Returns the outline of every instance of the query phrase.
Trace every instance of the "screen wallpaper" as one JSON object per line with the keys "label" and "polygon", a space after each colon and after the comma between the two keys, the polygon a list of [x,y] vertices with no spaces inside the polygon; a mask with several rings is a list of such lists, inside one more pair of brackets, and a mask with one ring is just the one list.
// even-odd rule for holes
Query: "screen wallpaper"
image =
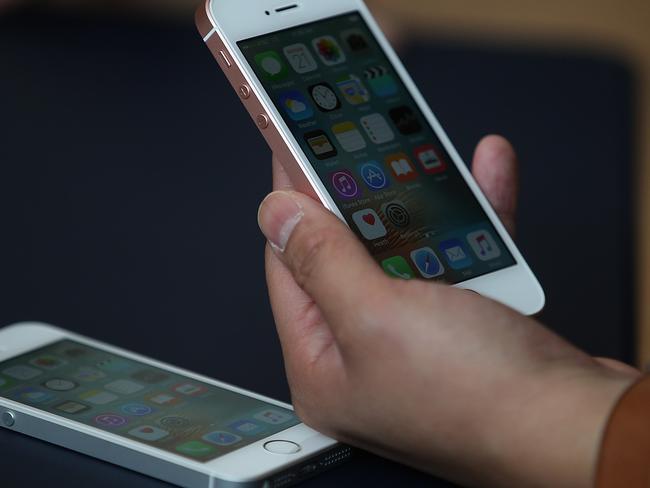
{"label": "screen wallpaper", "polygon": [[69,340],[64,340],[0,363],[0,396],[106,431],[197,461],[206,462],[300,423],[292,411],[224,389],[179,375]]}
{"label": "screen wallpaper", "polygon": [[516,264],[513,258],[366,24],[360,14],[352,13],[240,42],[241,49],[348,223],[389,275],[406,279],[416,278],[441,280],[456,283]]}

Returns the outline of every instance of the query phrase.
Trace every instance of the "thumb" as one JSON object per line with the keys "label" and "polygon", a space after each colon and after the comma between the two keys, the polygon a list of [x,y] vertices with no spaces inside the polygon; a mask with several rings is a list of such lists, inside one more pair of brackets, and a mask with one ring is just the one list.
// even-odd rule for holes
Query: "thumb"
{"label": "thumb", "polygon": [[382,286],[390,281],[355,235],[342,221],[316,201],[300,193],[279,191],[270,194],[261,205],[258,218],[260,227],[280,260],[287,266],[296,282],[316,303],[335,334],[336,328],[353,322],[357,323],[362,316],[367,315],[368,301],[385,300],[389,286]]}

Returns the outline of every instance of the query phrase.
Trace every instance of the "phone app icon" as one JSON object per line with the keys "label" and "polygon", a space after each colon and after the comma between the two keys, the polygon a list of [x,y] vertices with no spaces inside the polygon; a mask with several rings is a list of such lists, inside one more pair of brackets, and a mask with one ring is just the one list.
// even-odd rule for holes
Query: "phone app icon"
{"label": "phone app icon", "polygon": [[334,90],[329,84],[324,82],[312,86],[309,88],[309,92],[314,102],[321,112],[330,112],[341,108],[341,103]]}
{"label": "phone app icon", "polygon": [[377,144],[382,144],[390,142],[394,140],[395,136],[393,131],[388,124],[386,120],[382,115],[376,113],[365,116],[361,119],[361,123],[371,141]]}
{"label": "phone app icon", "polygon": [[370,94],[363,84],[360,78],[353,75],[348,75],[348,76],[341,78],[336,81],[337,86],[344,97],[350,105],[359,105],[370,101]]}
{"label": "phone app icon", "polygon": [[6,369],[2,371],[3,374],[12,378],[23,381],[32,379],[42,374],[43,373],[39,370],[28,366],[18,365]]}
{"label": "phone app icon", "polygon": [[404,258],[400,256],[396,256],[391,258],[387,259],[382,262],[382,267],[386,274],[393,278],[397,278],[405,280],[410,280],[415,278],[415,273]]}
{"label": "phone app icon", "polygon": [[401,134],[406,135],[410,135],[418,133],[423,129],[414,111],[410,108],[406,106],[401,106],[388,111],[391,118]]}
{"label": "phone app icon", "polygon": [[11,393],[12,397],[16,398],[20,401],[27,403],[36,404],[44,403],[52,400],[56,397],[48,392],[42,389],[34,387],[23,387],[15,390]]}
{"label": "phone app icon", "polygon": [[167,431],[153,426],[147,425],[137,427],[128,431],[128,434],[133,437],[143,440],[153,442],[161,440],[169,436],[169,432]]}
{"label": "phone app icon", "polygon": [[370,45],[366,37],[363,32],[359,29],[350,29],[342,32],[341,36],[347,46],[352,53],[357,54],[361,54],[365,53],[370,50]]}
{"label": "phone app icon", "polygon": [[172,406],[177,404],[182,401],[177,397],[168,393],[162,392],[147,397],[146,400],[157,405],[166,406]]}
{"label": "phone app icon", "polygon": [[89,367],[81,367],[72,375],[75,379],[81,382],[92,382],[97,381],[106,377],[106,375],[101,371],[97,369]]}
{"label": "phone app icon", "polygon": [[182,383],[175,385],[172,389],[176,392],[184,395],[193,396],[198,396],[204,394],[209,390],[207,388],[197,384],[191,383]]}
{"label": "phone app icon", "polygon": [[103,387],[107,390],[121,395],[130,395],[138,392],[144,389],[143,385],[129,380],[121,379],[122,380],[117,380],[107,384]]}
{"label": "phone app icon", "polygon": [[343,51],[334,37],[330,36],[323,36],[313,40],[312,45],[322,61],[327,66],[332,66],[340,64],[346,61],[346,57]]}
{"label": "phone app icon", "polygon": [[81,403],[73,401],[66,401],[54,407],[55,409],[68,414],[73,415],[81,413],[90,409],[90,407]]}
{"label": "phone app icon", "polygon": [[60,392],[70,391],[78,387],[78,384],[69,380],[57,378],[53,378],[46,381],[43,385],[50,390],[55,391],[62,391]]}
{"label": "phone app icon", "polygon": [[191,424],[190,420],[184,417],[180,416],[173,415],[162,418],[157,422],[164,427],[172,430],[176,430],[183,429],[187,427]]}
{"label": "phone app icon", "polygon": [[283,79],[289,74],[286,66],[278,53],[274,51],[266,51],[255,56],[255,61],[262,70],[265,78],[271,81],[279,81]]}
{"label": "phone app icon", "polygon": [[338,154],[336,149],[325,132],[321,130],[317,130],[305,134],[304,139],[310,147],[313,153],[317,159],[322,160],[328,159],[334,157]]}
{"label": "phone app icon", "polygon": [[374,94],[380,97],[384,98],[397,95],[399,89],[394,77],[391,75],[386,67],[382,65],[367,68],[364,72],[364,77]]}
{"label": "phone app icon", "polygon": [[467,239],[474,252],[481,261],[487,261],[501,257],[501,251],[491,234],[488,231],[482,230],[481,231],[473,232],[467,235]]}
{"label": "phone app icon", "polygon": [[473,261],[469,255],[466,248],[459,239],[451,239],[443,242],[439,245],[439,249],[452,269],[457,270],[468,268],[473,264]]}
{"label": "phone app icon", "polygon": [[350,199],[358,197],[361,193],[356,181],[350,172],[346,170],[341,170],[331,174],[331,181],[334,188],[340,196],[346,199]]}
{"label": "phone app icon", "polygon": [[365,140],[360,132],[354,123],[348,121],[334,125],[332,131],[342,148],[347,152],[353,152],[361,150],[367,147]]}
{"label": "phone app icon", "polygon": [[124,360],[116,358],[107,358],[95,364],[98,368],[104,371],[116,373],[120,373],[131,369],[132,364]]}
{"label": "phone app icon", "polygon": [[279,102],[289,117],[294,121],[301,121],[309,119],[314,116],[314,112],[304,96],[298,90],[292,90],[280,94]]}
{"label": "phone app icon", "polygon": [[188,456],[195,457],[202,457],[207,456],[213,453],[216,450],[211,446],[199,441],[190,441],[176,446],[176,450]]}
{"label": "phone app icon", "polygon": [[434,278],[444,274],[445,270],[442,264],[432,249],[428,247],[425,247],[411,252],[411,258],[422,276],[428,279]]}
{"label": "phone app icon", "polygon": [[373,240],[381,238],[387,235],[387,231],[378,214],[372,209],[368,209],[360,211],[353,214],[353,220],[364,238],[368,240]]}
{"label": "phone app icon", "polygon": [[41,356],[30,361],[30,364],[37,367],[48,370],[53,370],[58,368],[68,363],[54,356],[46,355],[45,356]]}
{"label": "phone app icon", "polygon": [[404,205],[401,201],[395,200],[382,205],[382,212],[395,227],[401,228],[405,228],[409,226],[411,222],[410,214]]}
{"label": "phone app icon", "polygon": [[414,149],[415,157],[420,163],[425,172],[429,174],[437,174],[445,171],[447,167],[446,164],[440,155],[436,147],[432,145],[424,145]]}
{"label": "phone app icon", "polygon": [[228,446],[236,443],[242,440],[242,437],[228,432],[222,431],[215,431],[210,433],[203,436],[203,440],[219,446]]}
{"label": "phone app icon", "polygon": [[145,383],[152,384],[159,383],[168,379],[169,375],[158,371],[152,370],[141,370],[131,375],[131,377],[137,380]]}
{"label": "phone app icon", "polygon": [[134,416],[144,416],[149,415],[155,412],[155,409],[147,405],[139,403],[130,403],[124,405],[120,408],[121,412],[127,415]]}
{"label": "phone app icon", "polygon": [[288,46],[286,46],[283,51],[285,56],[296,73],[303,74],[317,70],[318,66],[314,58],[305,44],[299,43]]}
{"label": "phone app icon", "polygon": [[228,425],[228,428],[244,436],[255,436],[265,431],[265,427],[254,421],[246,419],[247,420],[240,420]]}
{"label": "phone app icon", "polygon": [[365,183],[371,191],[376,191],[383,190],[389,186],[389,180],[384,171],[377,161],[370,161],[360,166],[359,171]]}
{"label": "phone app icon", "polygon": [[110,403],[118,399],[118,396],[111,393],[106,392],[97,390],[91,390],[80,395],[79,398],[95,405],[105,405]]}
{"label": "phone app icon", "polygon": [[408,182],[417,179],[418,175],[411,161],[407,155],[403,153],[397,153],[388,156],[385,161],[387,165],[390,169],[395,179],[400,182]]}
{"label": "phone app icon", "polygon": [[124,426],[128,424],[128,419],[122,416],[111,413],[106,413],[97,416],[94,420],[96,424],[102,427],[109,428],[118,428]]}
{"label": "phone app icon", "polygon": [[282,424],[287,422],[293,418],[293,416],[287,413],[278,410],[270,409],[258,413],[253,416],[255,420],[256,419],[268,424],[275,425]]}

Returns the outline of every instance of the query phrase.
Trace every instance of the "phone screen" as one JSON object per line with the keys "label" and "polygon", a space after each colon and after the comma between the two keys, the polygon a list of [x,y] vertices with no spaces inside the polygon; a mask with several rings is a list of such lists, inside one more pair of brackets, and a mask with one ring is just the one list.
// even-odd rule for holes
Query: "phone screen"
{"label": "phone screen", "polygon": [[300,422],[292,411],[237,393],[176,374],[70,340],[63,340],[0,363],[0,396],[60,416],[201,462],[208,461],[296,425]]}
{"label": "phone screen", "polygon": [[351,13],[239,42],[239,46],[349,225],[389,275],[406,279],[421,278],[457,283],[514,265],[514,259],[372,33],[359,13]]}

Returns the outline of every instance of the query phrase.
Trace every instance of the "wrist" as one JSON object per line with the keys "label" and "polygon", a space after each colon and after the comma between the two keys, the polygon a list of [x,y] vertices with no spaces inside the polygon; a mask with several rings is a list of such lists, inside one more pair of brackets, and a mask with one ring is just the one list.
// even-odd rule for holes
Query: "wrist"
{"label": "wrist", "polygon": [[495,485],[529,485],[532,479],[536,485],[560,487],[593,487],[600,445],[609,417],[617,402],[635,380],[634,376],[615,372],[594,364],[581,364],[568,367],[564,365],[548,368],[539,378],[520,390],[520,395],[492,426],[490,430],[495,431],[491,451],[497,466],[503,467],[503,473],[496,472]]}

